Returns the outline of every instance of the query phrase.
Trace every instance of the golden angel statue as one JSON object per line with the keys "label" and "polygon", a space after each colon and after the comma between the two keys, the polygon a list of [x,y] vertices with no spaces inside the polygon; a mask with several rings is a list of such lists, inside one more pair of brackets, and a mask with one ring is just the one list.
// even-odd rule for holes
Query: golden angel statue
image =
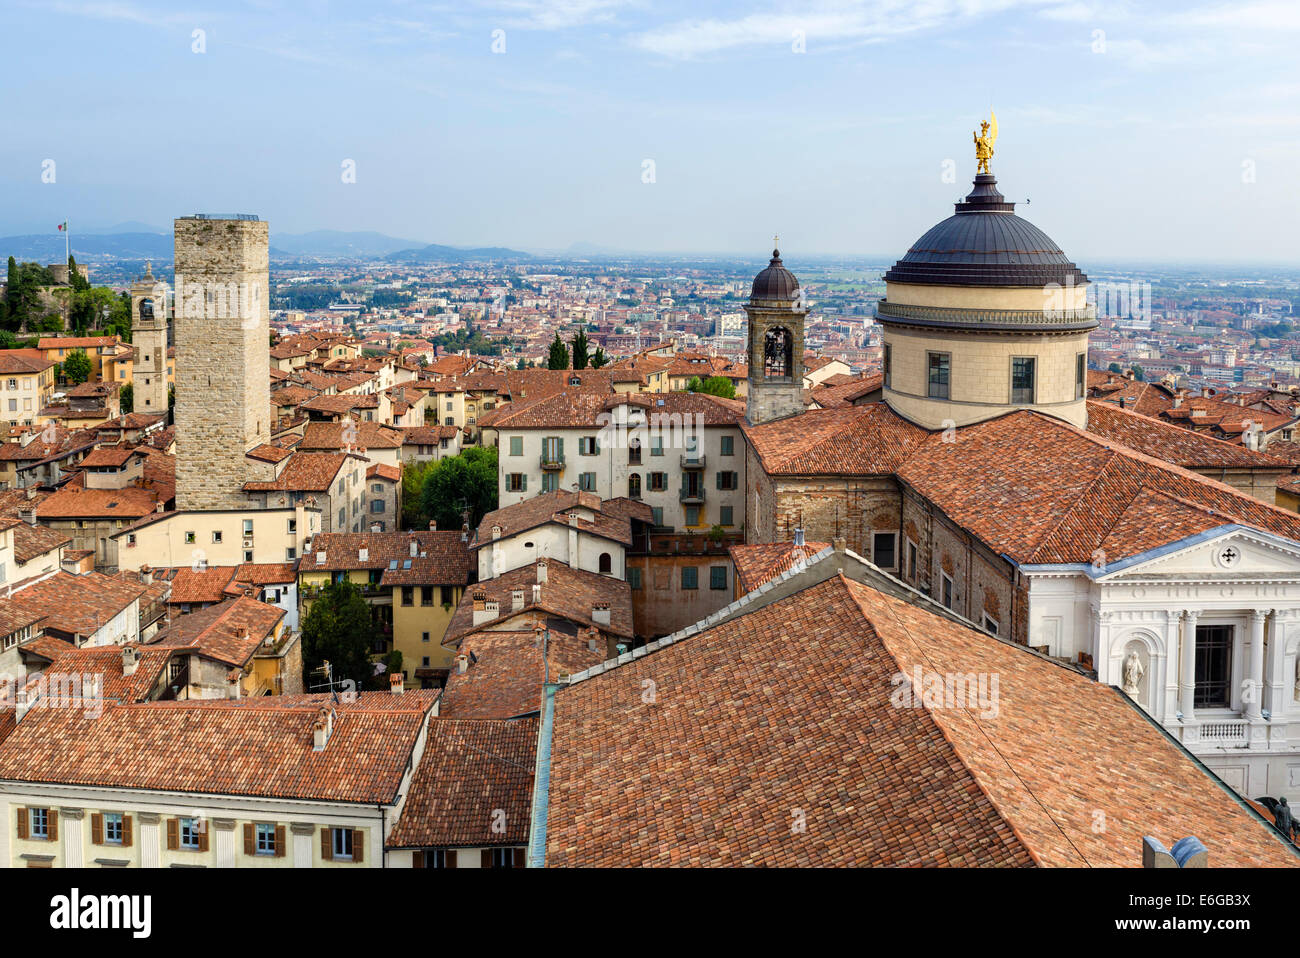
{"label": "golden angel statue", "polygon": [[994,154],[994,148],[998,135],[998,130],[996,114],[991,111],[991,124],[987,122],[981,122],[981,132],[973,135],[977,160],[977,173],[989,173],[989,161]]}

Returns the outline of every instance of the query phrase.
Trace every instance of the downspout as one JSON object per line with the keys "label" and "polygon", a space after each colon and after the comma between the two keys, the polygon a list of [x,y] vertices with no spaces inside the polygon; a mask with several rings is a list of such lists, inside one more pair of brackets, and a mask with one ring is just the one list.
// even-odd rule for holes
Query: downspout
{"label": "downspout", "polygon": [[559,684],[547,682],[544,687],[544,700],[542,708],[535,768],[528,852],[526,868],[545,868],[545,859],[549,805],[549,789],[554,710],[554,697]]}

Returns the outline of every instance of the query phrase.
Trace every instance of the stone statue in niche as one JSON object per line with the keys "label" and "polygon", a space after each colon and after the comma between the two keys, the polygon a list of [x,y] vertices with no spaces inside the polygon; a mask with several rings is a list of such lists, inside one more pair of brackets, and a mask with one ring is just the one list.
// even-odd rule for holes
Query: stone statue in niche
{"label": "stone statue in niche", "polygon": [[1122,673],[1122,687],[1125,694],[1136,697],[1141,693],[1141,683],[1146,671],[1136,649],[1131,649],[1123,664]]}

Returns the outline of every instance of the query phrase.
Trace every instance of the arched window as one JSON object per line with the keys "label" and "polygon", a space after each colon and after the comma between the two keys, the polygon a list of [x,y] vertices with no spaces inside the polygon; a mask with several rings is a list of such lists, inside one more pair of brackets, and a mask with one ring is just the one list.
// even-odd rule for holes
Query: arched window
{"label": "arched window", "polygon": [[600,554],[598,562],[599,562],[598,571],[602,574],[611,574],[612,570],[612,560],[609,553],[604,552]]}
{"label": "arched window", "polygon": [[793,338],[788,329],[782,326],[773,326],[766,331],[764,339],[764,378],[791,378],[793,367],[792,357],[793,349]]}
{"label": "arched window", "polygon": [[628,482],[629,498],[636,499],[641,499],[641,478],[639,474],[634,473],[629,475]]}
{"label": "arched window", "polygon": [[147,298],[140,300],[139,308],[140,318],[143,320],[152,320],[154,317],[154,309],[152,299]]}

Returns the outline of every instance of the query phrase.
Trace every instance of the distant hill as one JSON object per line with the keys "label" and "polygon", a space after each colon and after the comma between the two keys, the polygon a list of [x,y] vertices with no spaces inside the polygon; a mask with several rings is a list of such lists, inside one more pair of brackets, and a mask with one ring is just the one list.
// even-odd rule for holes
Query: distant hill
{"label": "distant hill", "polygon": [[[171,235],[133,232],[101,235],[79,234],[73,236],[72,252],[80,261],[87,262],[109,259],[152,259],[158,262],[170,262],[173,255],[173,241]],[[48,234],[28,234],[0,238],[0,260],[11,256],[20,261],[34,261],[45,264],[62,262],[64,256],[65,242],[62,234],[54,232]]]}
{"label": "distant hill", "polygon": [[300,234],[272,233],[271,245],[282,254],[297,255],[355,257],[372,256],[382,257],[421,245],[421,241],[397,238],[373,231],[350,231],[321,230]]}
{"label": "distant hill", "polygon": [[390,254],[387,259],[394,262],[413,264],[434,263],[458,263],[488,261],[525,261],[535,259],[531,255],[517,250],[499,247],[475,248],[460,248],[436,244],[432,244],[421,248],[403,250]]}

